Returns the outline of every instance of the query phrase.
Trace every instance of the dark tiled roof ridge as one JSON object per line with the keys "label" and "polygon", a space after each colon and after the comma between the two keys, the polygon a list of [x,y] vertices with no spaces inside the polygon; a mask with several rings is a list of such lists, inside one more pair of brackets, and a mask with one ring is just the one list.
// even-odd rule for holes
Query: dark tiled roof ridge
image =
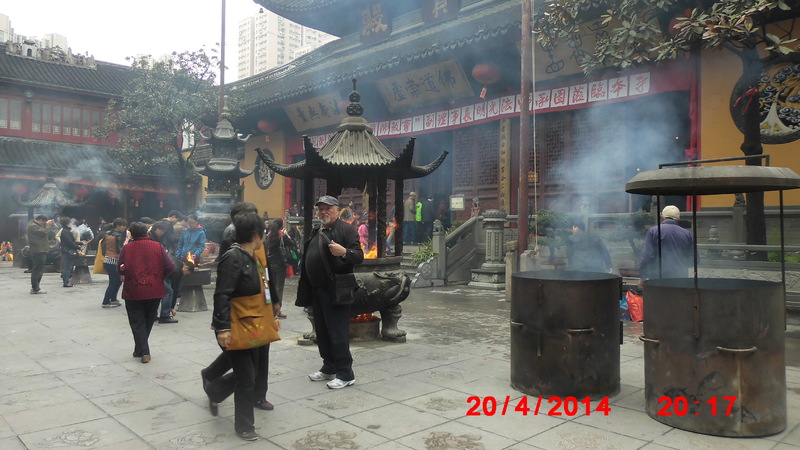
{"label": "dark tiled roof ridge", "polygon": [[49,61],[17,55],[7,53],[8,43],[0,43],[0,81],[38,87],[60,90],[67,90],[74,93],[98,95],[109,97],[121,96],[129,81],[134,75],[131,69],[123,65],[99,61],[95,61],[96,67],[92,68]]}
{"label": "dark tiled roof ridge", "polygon": [[[36,61],[42,63],[56,64],[63,66],[77,67],[89,70],[95,70],[97,69],[90,66],[74,65],[56,61],[50,61],[23,55],[11,54],[6,53],[8,56],[12,56]],[[116,63],[97,60],[93,60],[96,66],[110,66],[128,70],[131,67],[123,64]],[[9,41],[4,42],[0,42],[0,48],[3,52],[7,52]]]}
{"label": "dark tiled roof ridge", "polygon": [[271,10],[289,13],[310,12],[326,8],[333,5],[346,2],[348,0],[260,0],[258,3],[266,7]]}

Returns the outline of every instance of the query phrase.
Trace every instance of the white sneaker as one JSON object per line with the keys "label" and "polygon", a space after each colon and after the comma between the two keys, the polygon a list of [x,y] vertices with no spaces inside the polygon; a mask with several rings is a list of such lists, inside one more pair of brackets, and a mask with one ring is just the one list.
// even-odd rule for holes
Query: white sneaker
{"label": "white sneaker", "polygon": [[347,381],[342,380],[338,378],[335,378],[327,383],[327,387],[331,389],[340,389],[349,386],[353,385],[355,383],[355,379]]}
{"label": "white sneaker", "polygon": [[327,374],[320,371],[318,371],[307,375],[311,381],[317,381],[334,380],[335,378],[335,374]]}

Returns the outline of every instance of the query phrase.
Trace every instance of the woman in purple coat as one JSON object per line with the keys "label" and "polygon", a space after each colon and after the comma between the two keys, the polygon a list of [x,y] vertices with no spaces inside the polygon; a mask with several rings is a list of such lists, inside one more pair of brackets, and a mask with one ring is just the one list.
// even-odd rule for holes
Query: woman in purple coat
{"label": "woman in purple coat", "polygon": [[148,339],[156,318],[160,301],[166,294],[164,283],[164,278],[170,275],[174,266],[167,252],[160,243],[150,240],[147,236],[147,225],[140,222],[135,222],[130,225],[129,230],[133,240],[123,247],[118,260],[119,273],[124,278],[122,296],[124,300],[131,330],[134,338],[134,346],[133,357],[141,358],[141,363],[148,363],[151,359]]}

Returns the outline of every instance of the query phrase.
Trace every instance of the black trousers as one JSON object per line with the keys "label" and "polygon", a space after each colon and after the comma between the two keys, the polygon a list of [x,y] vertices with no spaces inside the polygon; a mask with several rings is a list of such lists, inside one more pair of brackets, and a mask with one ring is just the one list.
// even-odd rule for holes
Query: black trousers
{"label": "black trousers", "polygon": [[[268,391],[269,351],[269,343],[265,346],[257,348],[261,351],[255,376],[254,399],[255,402],[266,400],[266,395]],[[207,379],[214,380],[226,376],[230,377],[231,382],[233,379],[233,374],[228,372],[232,367],[229,355],[224,351],[206,368],[204,372]],[[217,394],[227,398],[233,391],[232,386],[229,392],[223,396],[219,391]]]}
{"label": "black trousers", "polygon": [[328,374],[334,374],[343,381],[349,381],[355,378],[352,368],[353,360],[349,347],[349,323],[351,316],[350,307],[333,305],[330,291],[328,287],[313,287],[312,304],[318,349],[323,361],[322,372]]}
{"label": "black trousers", "polygon": [[134,338],[134,353],[137,355],[150,355],[150,351],[148,341],[157,313],[160,302],[160,298],[147,300],[126,300],[125,305],[130,327]]}
{"label": "black trousers", "polygon": [[40,291],[40,283],[43,276],[44,269],[46,264],[47,257],[47,253],[35,253],[30,256],[31,284],[33,291]]}
{"label": "black trousers", "polygon": [[272,298],[271,300],[273,304],[277,304],[280,308],[282,305],[282,300],[286,277],[286,272],[287,266],[277,262],[273,263],[269,262],[269,269],[270,283],[275,289],[278,298]]}
{"label": "black trousers", "polygon": [[[210,382],[206,388],[206,392],[211,400],[218,403],[223,401],[232,394],[234,395],[234,405],[235,431],[238,433],[254,431],[254,404],[257,399],[263,399],[266,393],[266,375],[268,371],[268,361],[269,345],[252,349],[242,350],[226,350],[206,369],[205,373]],[[263,386],[264,396],[258,397],[256,391],[262,389],[256,389],[257,384]],[[233,369],[232,373],[226,374],[228,367]]]}

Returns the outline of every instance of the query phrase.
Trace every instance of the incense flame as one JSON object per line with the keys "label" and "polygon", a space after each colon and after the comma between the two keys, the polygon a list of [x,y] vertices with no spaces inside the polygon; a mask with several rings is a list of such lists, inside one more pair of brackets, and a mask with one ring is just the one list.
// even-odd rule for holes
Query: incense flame
{"label": "incense flame", "polygon": [[366,323],[378,320],[376,316],[374,314],[370,313],[365,313],[367,314],[362,314],[355,317],[351,318],[350,322],[353,323]]}
{"label": "incense flame", "polygon": [[373,243],[368,250],[365,247],[362,242],[361,246],[364,256],[365,259],[377,259],[378,255],[377,249],[377,245]]}

